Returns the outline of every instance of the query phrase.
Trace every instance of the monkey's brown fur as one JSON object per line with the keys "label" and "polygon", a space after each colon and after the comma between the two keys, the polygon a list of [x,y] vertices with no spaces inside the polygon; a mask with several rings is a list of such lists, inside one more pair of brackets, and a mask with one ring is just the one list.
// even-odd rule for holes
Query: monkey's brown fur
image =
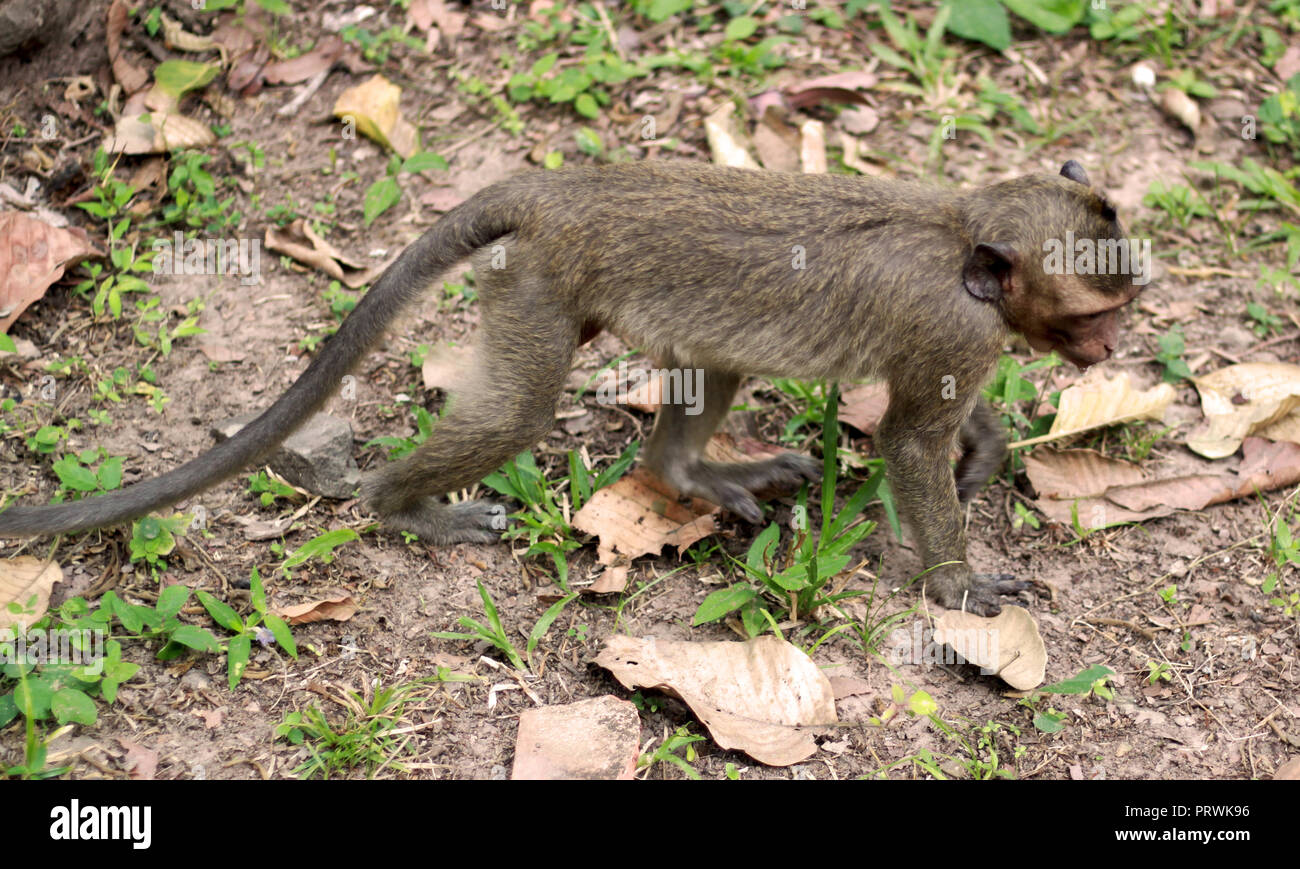
{"label": "monkey's brown fur", "polygon": [[[431,435],[416,452],[367,476],[362,493],[387,524],[437,544],[496,539],[502,508],[483,502],[441,505],[436,496],[472,484],[546,435],[576,347],[601,328],[617,332],[664,365],[705,369],[703,413],[688,416],[683,406],[663,406],[645,451],[647,465],[685,493],[710,499],[754,523],[763,516],[752,492],[819,477],[819,463],[800,455],[735,466],[704,461],[701,453],[744,375],[842,379],[880,377],[889,381],[890,405],[877,436],[897,499],[919,540],[927,575],[927,591],[941,604],[997,613],[999,596],[1023,585],[970,572],[959,500],[971,498],[998,467],[1005,452],[998,424],[978,395],[1011,331],[1022,332],[1038,350],[1055,348],[1082,367],[1106,358],[1115,344],[1117,311],[1136,294],[1128,275],[1048,276],[1041,267],[1043,244],[1048,238],[1120,238],[1113,212],[1072,161],[1057,175],[1030,176],[963,193],[919,184],[839,176],[781,175],[690,164],[649,162],[524,175],[489,187],[449,213],[407,249],[376,283],[296,383],[263,414],[233,437],[178,469],[106,496],[53,506],[10,508],[0,515],[0,537],[76,531],[131,519],[201,491],[265,455],[324,401],[406,305],[454,262],[474,253],[483,315],[475,365]],[[958,441],[964,451],[955,476],[947,460]]]}

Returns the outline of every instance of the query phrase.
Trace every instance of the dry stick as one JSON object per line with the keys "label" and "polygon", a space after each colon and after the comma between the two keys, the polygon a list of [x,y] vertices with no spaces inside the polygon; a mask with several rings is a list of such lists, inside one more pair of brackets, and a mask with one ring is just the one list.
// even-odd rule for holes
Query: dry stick
{"label": "dry stick", "polygon": [[626,58],[615,31],[602,2],[597,1],[594,5],[598,16],[602,24],[608,35],[611,45],[615,51],[620,60],[625,62]]}

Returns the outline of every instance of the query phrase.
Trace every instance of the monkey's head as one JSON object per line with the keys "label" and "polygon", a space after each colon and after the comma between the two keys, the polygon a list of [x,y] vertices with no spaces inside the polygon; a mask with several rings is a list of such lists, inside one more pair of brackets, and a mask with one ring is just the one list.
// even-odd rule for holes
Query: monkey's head
{"label": "monkey's head", "polygon": [[1114,208],[1105,195],[1093,190],[1082,166],[1072,159],[1063,166],[1059,176],[1039,175],[1015,179],[977,192],[971,220],[974,246],[961,274],[966,290],[976,298],[997,305],[1009,327],[1024,336],[1033,349],[1044,352],[1055,350],[1082,370],[1110,357],[1118,342],[1118,312],[1136,296],[1150,279],[1150,242],[1125,238]]}

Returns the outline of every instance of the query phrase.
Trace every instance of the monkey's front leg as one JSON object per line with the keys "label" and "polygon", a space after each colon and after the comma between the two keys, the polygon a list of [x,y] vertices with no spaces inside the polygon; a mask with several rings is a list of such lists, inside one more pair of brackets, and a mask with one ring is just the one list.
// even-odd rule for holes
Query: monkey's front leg
{"label": "monkey's front leg", "polygon": [[891,406],[878,430],[877,441],[886,459],[892,489],[918,540],[924,567],[932,569],[924,577],[926,591],[933,600],[948,608],[961,609],[985,616],[997,615],[1001,608],[1000,596],[1024,590],[1029,584],[1002,574],[975,574],[967,562],[967,543],[955,479],[949,464],[949,456],[957,435],[956,426],[945,427],[932,418],[930,427],[921,428],[916,424],[919,412],[910,412],[901,405]]}

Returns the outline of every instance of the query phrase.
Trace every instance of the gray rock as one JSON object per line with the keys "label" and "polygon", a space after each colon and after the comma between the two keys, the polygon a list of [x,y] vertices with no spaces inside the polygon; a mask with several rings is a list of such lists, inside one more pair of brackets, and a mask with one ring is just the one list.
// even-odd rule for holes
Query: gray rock
{"label": "gray rock", "polygon": [[[360,481],[360,473],[352,454],[352,429],[347,421],[322,413],[316,413],[280,445],[266,464],[288,482],[309,492],[330,498],[341,499],[352,497]],[[257,411],[214,424],[210,432],[219,441],[225,440],[257,416]]]}

